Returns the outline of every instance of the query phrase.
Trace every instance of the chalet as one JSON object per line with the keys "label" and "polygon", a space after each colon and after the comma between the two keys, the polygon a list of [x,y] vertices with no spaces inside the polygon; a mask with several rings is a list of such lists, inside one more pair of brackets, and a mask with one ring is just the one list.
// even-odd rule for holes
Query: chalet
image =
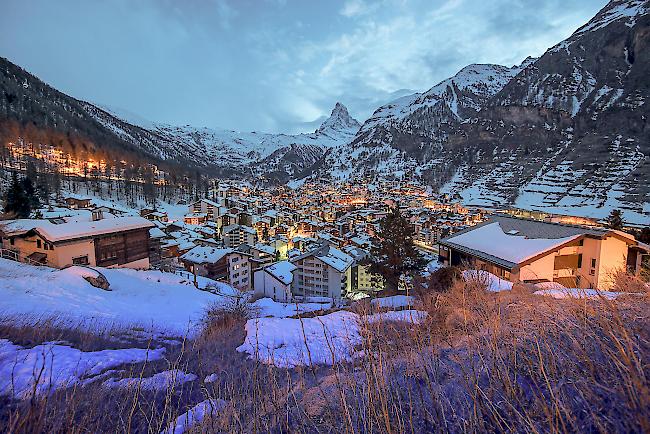
{"label": "chalet", "polygon": [[152,227],[154,228],[149,229],[149,258],[151,267],[160,267],[163,261],[162,246],[162,241],[166,235],[162,230],[157,227]]}
{"label": "chalet", "polygon": [[249,255],[230,248],[222,249],[211,247],[198,246],[183,254],[180,258],[187,271],[215,280],[221,281],[241,290],[249,290],[251,287],[251,277]]}
{"label": "chalet", "polygon": [[146,210],[149,212],[144,212],[144,216],[143,213],[144,209],[142,212],[141,210],[141,216],[151,221],[156,221],[165,223],[169,221],[168,214],[165,212],[149,210]]}
{"label": "chalet", "polygon": [[636,273],[640,268],[643,257],[647,255],[647,246],[637,243],[633,236],[617,230],[552,223],[509,217],[499,215],[486,222],[456,233],[440,241],[440,260],[446,265],[456,265],[469,264],[473,267],[483,269],[512,282],[519,281],[529,283],[552,281],[568,287],[610,289],[613,284],[613,274],[626,268]]}
{"label": "chalet", "polygon": [[276,254],[275,249],[269,245],[259,243],[251,247],[249,244],[242,244],[236,248],[237,251],[245,253],[249,255],[249,261],[251,265],[251,272],[253,273],[259,269],[268,265],[275,261]]}
{"label": "chalet", "polygon": [[30,263],[38,263],[57,268],[61,268],[71,265],[87,265],[105,267],[149,268],[149,230],[155,225],[142,217],[117,217],[92,221],[68,222],[62,219],[44,220],[13,220],[5,222],[0,229],[3,250],[13,252],[17,260],[21,258]]}
{"label": "chalet", "polygon": [[364,264],[364,260],[367,260],[370,256],[369,251],[352,246],[348,246],[343,250],[355,259],[351,271],[351,290],[354,291],[367,292],[380,291],[384,289],[384,280],[381,275],[371,273],[369,269],[369,265]]}
{"label": "chalet", "polygon": [[207,214],[203,213],[200,213],[194,212],[192,213],[186,214],[183,219],[184,223],[191,225],[200,225],[204,224],[207,220]]}
{"label": "chalet", "polygon": [[289,261],[282,261],[263,267],[254,273],[254,281],[255,295],[262,297],[267,297],[271,298],[275,301],[284,302],[291,302],[293,298],[291,287],[294,280],[294,271],[298,268]]}
{"label": "chalet", "polygon": [[68,206],[69,208],[74,209],[88,208],[92,206],[92,202],[90,198],[82,198],[68,197],[64,199],[64,201]]}
{"label": "chalet", "polygon": [[223,212],[222,208],[218,202],[207,199],[201,199],[189,205],[189,213],[197,213],[206,214],[206,221],[216,221],[217,219]]}

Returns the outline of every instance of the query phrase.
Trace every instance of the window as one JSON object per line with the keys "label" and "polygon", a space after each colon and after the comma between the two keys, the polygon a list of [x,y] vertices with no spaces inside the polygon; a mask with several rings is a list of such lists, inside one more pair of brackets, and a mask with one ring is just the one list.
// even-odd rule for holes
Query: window
{"label": "window", "polygon": [[579,246],[583,246],[584,244],[584,239],[580,239],[579,242]]}
{"label": "window", "polygon": [[578,254],[578,259],[577,268],[581,268],[582,266],[582,254]]}
{"label": "window", "polygon": [[10,244],[13,245],[15,244],[15,238],[11,237],[13,238],[10,238]]}
{"label": "window", "polygon": [[42,243],[40,239],[37,239],[36,244],[38,249],[42,248]]}
{"label": "window", "polygon": [[593,258],[591,260],[591,268],[595,268],[596,266],[596,260],[597,259]]}
{"label": "window", "polygon": [[85,256],[81,256],[73,258],[72,261],[73,265],[87,265],[89,264],[88,255],[83,255]]}

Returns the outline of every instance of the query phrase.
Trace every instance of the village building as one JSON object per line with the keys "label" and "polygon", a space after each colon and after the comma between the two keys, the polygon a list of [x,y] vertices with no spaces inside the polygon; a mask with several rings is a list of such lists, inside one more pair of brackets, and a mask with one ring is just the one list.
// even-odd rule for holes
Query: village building
{"label": "village building", "polygon": [[149,230],[149,256],[150,266],[154,268],[158,268],[163,264],[162,241],[167,235],[158,227],[154,227]]}
{"label": "village building", "polygon": [[254,294],[260,297],[268,297],[279,302],[290,302],[293,300],[292,285],[294,278],[294,271],[298,268],[289,261],[280,261],[257,270],[254,274]]}
{"label": "village building", "polygon": [[120,217],[83,221],[67,222],[63,219],[43,220],[34,220],[28,219],[7,221],[0,225],[0,233],[2,240],[3,256],[14,255],[14,259],[35,264],[47,265],[58,269],[71,265],[85,265],[105,267],[122,267],[144,269],[149,268],[150,240],[149,230],[155,225],[142,217]]}
{"label": "village building", "polygon": [[211,247],[201,246],[197,246],[182,255],[180,259],[186,270],[197,275],[224,282],[232,286],[241,290],[247,290],[251,289],[251,272],[249,259],[251,255],[228,248],[222,249]]}
{"label": "village building", "polygon": [[207,199],[201,199],[189,205],[189,213],[191,214],[195,213],[202,214],[206,214],[206,221],[216,221],[217,219],[225,210],[218,202]]}
{"label": "village building", "polygon": [[230,248],[234,248],[242,244],[247,244],[251,245],[255,244],[256,235],[256,231],[251,227],[233,224],[223,228],[223,238],[224,246]]}
{"label": "village building", "polygon": [[140,213],[141,216],[151,221],[156,221],[165,223],[169,221],[167,213],[165,212],[150,210],[142,210]]}
{"label": "village building", "polygon": [[194,212],[192,213],[186,214],[183,219],[184,223],[191,225],[200,225],[204,224],[207,220],[208,217],[207,214],[198,212]]}
{"label": "village building", "polygon": [[486,270],[504,279],[514,282],[520,281],[525,283],[556,282],[566,287],[611,289],[615,273],[627,270],[638,273],[644,256],[648,254],[647,246],[637,243],[633,236],[620,231],[603,228],[587,227],[514,218],[499,215],[481,224],[456,233],[440,241],[440,258],[444,265],[466,265]]}
{"label": "village building", "polygon": [[87,198],[65,197],[64,201],[70,209],[77,209],[88,208],[92,206],[92,200],[89,198]]}
{"label": "village building", "polygon": [[331,246],[325,244],[310,251],[295,257],[290,260],[297,268],[295,272],[295,278],[292,285],[292,294],[304,297],[327,297],[335,299],[339,299],[351,290],[351,268],[354,262],[353,258],[345,253]]}
{"label": "village building", "polygon": [[352,246],[348,246],[343,250],[355,260],[351,270],[351,291],[356,292],[364,292],[366,293],[380,291],[384,289],[384,280],[382,276],[377,274],[371,273],[369,269],[370,265],[361,264],[370,257],[369,253],[365,250]]}

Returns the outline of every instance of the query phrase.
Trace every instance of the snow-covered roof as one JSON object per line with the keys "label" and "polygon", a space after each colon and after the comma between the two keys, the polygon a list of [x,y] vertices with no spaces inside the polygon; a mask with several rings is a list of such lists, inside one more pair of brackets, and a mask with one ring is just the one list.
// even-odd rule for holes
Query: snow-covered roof
{"label": "snow-covered roof", "polygon": [[293,271],[297,269],[295,265],[288,261],[282,261],[269,265],[263,269],[281,282],[286,285],[290,285],[293,280]]}
{"label": "snow-covered roof", "polygon": [[515,229],[504,230],[499,221],[494,221],[450,237],[444,240],[442,244],[450,244],[454,247],[462,247],[486,254],[513,264],[518,264],[539,254],[560,246],[570,241],[581,237],[581,233],[555,238],[529,237]]}
{"label": "snow-covered roof", "polygon": [[216,263],[221,259],[228,254],[233,252],[233,249],[229,248],[224,249],[220,249],[212,247],[202,246],[197,246],[192,249],[183,255],[182,255],[180,259],[198,264],[211,263]]}
{"label": "snow-covered roof", "polygon": [[349,268],[354,263],[354,259],[349,255],[340,250],[330,246],[331,245],[323,245],[314,250],[301,255],[291,260],[297,260],[313,256],[340,272],[343,272]]}
{"label": "snow-covered roof", "polygon": [[223,230],[223,234],[227,234],[236,230],[240,230],[240,231],[249,233],[254,234],[257,232],[254,229],[247,226],[246,226],[234,224],[233,225],[229,225],[224,227]]}
{"label": "snow-covered roof", "polygon": [[149,230],[150,237],[153,238],[164,238],[166,235],[162,230],[157,227],[154,227]]}
{"label": "snow-covered roof", "polygon": [[270,245],[260,243],[253,245],[253,248],[262,252],[269,254],[275,254],[275,250],[276,251],[274,247]]}
{"label": "snow-covered roof", "polygon": [[145,218],[133,216],[127,217],[118,217],[93,221],[68,222],[64,223],[56,224],[48,220],[25,219],[9,221],[3,225],[2,230],[9,235],[18,235],[23,234],[31,230],[37,231],[41,236],[49,241],[54,242],[82,238],[99,235],[138,229],[151,228],[156,227],[153,223]]}
{"label": "snow-covered roof", "polygon": [[192,203],[191,205],[202,202],[212,206],[215,207],[219,207],[220,205],[220,204],[216,202],[209,199],[201,199],[197,201]]}

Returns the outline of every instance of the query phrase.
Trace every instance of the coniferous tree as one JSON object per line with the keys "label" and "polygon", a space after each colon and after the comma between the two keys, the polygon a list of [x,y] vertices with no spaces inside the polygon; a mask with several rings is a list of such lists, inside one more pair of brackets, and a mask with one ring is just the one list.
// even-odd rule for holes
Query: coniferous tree
{"label": "coniferous tree", "polygon": [[421,270],[427,263],[413,243],[414,231],[410,224],[401,214],[398,207],[392,209],[386,217],[379,222],[380,227],[375,241],[371,250],[371,256],[369,260],[369,271],[380,275],[385,279],[387,290],[396,293],[400,278],[404,275]]}
{"label": "coniferous tree", "polygon": [[617,209],[613,209],[610,213],[606,220],[607,226],[608,228],[616,230],[622,230],[624,223],[621,210]]}
{"label": "coniferous tree", "polygon": [[17,218],[28,218],[31,211],[30,204],[23,187],[23,183],[19,180],[15,172],[12,175],[12,181],[10,186],[5,195],[4,208],[4,212]]}
{"label": "coniferous tree", "polygon": [[27,177],[24,177],[21,182],[25,197],[29,207],[28,216],[31,211],[36,209],[40,207],[40,201],[37,193],[31,178]]}

